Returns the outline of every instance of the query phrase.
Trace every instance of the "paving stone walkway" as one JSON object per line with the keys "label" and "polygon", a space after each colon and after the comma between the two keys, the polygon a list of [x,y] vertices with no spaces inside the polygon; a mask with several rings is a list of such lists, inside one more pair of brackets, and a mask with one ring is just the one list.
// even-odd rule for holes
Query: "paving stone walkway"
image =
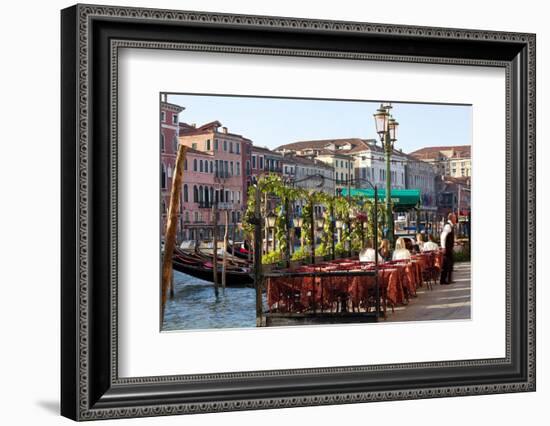
{"label": "paving stone walkway", "polygon": [[461,262],[454,265],[453,280],[455,281],[449,285],[433,284],[433,290],[428,290],[425,283],[422,288],[417,290],[418,297],[410,299],[409,304],[404,306],[397,306],[393,314],[389,308],[387,315],[387,322],[417,321],[432,320],[470,319],[471,315],[471,283],[470,262]]}

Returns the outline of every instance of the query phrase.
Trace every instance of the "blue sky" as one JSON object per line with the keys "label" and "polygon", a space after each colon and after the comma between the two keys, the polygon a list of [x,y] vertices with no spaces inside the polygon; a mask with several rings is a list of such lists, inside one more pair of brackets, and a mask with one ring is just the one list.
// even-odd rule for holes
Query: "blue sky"
{"label": "blue sky", "polygon": [[[180,121],[195,123],[199,126],[210,121],[218,120],[233,133],[241,134],[253,141],[255,145],[271,148],[296,141],[304,140],[357,137],[362,138],[377,138],[373,116],[380,103],[364,101],[314,100],[242,97],[230,96],[168,95],[168,101],[187,108],[180,114]],[[472,133],[472,106],[458,105],[403,103],[393,103],[392,113],[400,125],[396,147],[408,152],[427,146],[471,145]]]}

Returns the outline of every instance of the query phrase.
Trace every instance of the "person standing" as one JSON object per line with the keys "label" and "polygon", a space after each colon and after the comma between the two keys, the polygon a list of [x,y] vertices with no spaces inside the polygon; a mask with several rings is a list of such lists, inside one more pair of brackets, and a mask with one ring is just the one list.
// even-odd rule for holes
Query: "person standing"
{"label": "person standing", "polygon": [[442,269],[440,280],[440,284],[444,285],[452,283],[452,273],[454,261],[453,258],[453,252],[455,236],[456,215],[453,213],[449,213],[447,222],[444,226],[441,235],[441,246],[444,253]]}

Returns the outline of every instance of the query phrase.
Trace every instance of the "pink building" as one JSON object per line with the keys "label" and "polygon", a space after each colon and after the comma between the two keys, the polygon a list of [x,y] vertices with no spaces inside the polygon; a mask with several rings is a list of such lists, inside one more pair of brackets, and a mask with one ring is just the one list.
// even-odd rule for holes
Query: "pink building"
{"label": "pink building", "polygon": [[[172,180],[178,146],[179,124],[179,113],[186,108],[168,102],[164,98],[160,105],[160,142],[161,162],[160,166],[161,194],[161,235],[165,235],[167,211],[169,203]],[[183,223],[180,214],[178,216],[178,235],[180,235]]]}
{"label": "pink building", "polygon": [[[249,140],[240,135],[229,133],[226,127],[222,127],[220,121],[214,121],[198,127],[184,123],[180,123],[179,142],[189,147],[188,171],[192,171],[184,175],[184,184],[188,184],[188,189],[198,185],[199,197],[198,204],[190,201],[189,209],[190,217],[194,217],[195,211],[202,212],[204,218],[212,202],[217,202],[219,210],[229,210],[230,236],[240,223],[246,207],[244,203],[245,179],[243,175],[245,168],[243,164],[243,144],[248,144]],[[212,235],[207,233],[210,223],[206,222],[203,227],[203,238],[207,239]],[[220,213],[218,236],[223,235],[223,217]],[[202,174],[212,181],[194,181]],[[201,183],[203,188],[201,205],[200,191]],[[203,166],[202,173],[200,170],[201,158]],[[189,226],[188,231],[194,230],[194,226]],[[196,159],[198,170],[194,169]],[[195,227],[200,232],[201,227]],[[208,172],[205,165],[208,164]],[[200,235],[194,237],[200,239]],[[193,161],[190,156],[194,156]]]}
{"label": "pink building", "polygon": [[207,240],[212,238],[211,210],[212,206],[212,202],[215,196],[214,162],[212,153],[203,152],[188,147],[184,164],[184,169],[182,193],[182,211],[183,225],[180,240]]}

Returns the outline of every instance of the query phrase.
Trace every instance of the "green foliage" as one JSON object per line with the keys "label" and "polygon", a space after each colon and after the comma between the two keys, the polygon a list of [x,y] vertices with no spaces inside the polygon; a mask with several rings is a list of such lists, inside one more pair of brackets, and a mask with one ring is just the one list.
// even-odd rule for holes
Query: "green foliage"
{"label": "green foliage", "polygon": [[463,245],[461,251],[455,252],[453,254],[453,258],[455,262],[469,262],[471,259],[469,247],[467,245]]}
{"label": "green foliage", "polygon": [[307,258],[308,258],[310,253],[306,252],[305,248],[301,247],[293,253],[291,257],[291,259],[292,261],[303,260]]}
{"label": "green foliage", "polygon": [[[281,260],[288,248],[287,233],[287,227],[292,227],[291,223],[287,224],[284,207],[287,203],[291,205],[295,200],[304,200],[305,204],[302,210],[302,226],[301,230],[304,243],[304,247],[294,253],[291,259],[300,260],[309,257],[311,247],[314,243],[311,239],[311,227],[316,225],[311,223],[311,213],[315,205],[321,204],[325,207],[323,231],[321,235],[321,244],[315,250],[316,254],[324,256],[331,254],[333,233],[331,227],[331,220],[339,220],[346,224],[341,231],[342,241],[335,246],[336,255],[346,254],[345,248],[346,242],[350,243],[353,250],[358,251],[362,246],[362,239],[371,239],[377,229],[379,242],[382,237],[382,225],[385,215],[385,206],[380,202],[378,206],[378,229],[374,222],[374,201],[359,197],[348,197],[333,196],[323,192],[317,192],[285,185],[281,177],[274,174],[268,174],[259,178],[257,186],[262,197],[270,196],[277,199],[275,232],[274,236],[278,245],[277,254],[267,254],[274,259]],[[243,227],[245,234],[251,240],[254,230],[253,222],[256,197],[256,186],[251,186],[248,191],[248,198],[247,207],[243,220]],[[352,210],[363,216],[363,220],[367,220],[367,224],[362,232],[361,228],[362,224],[361,220],[349,220],[349,214]],[[264,202],[260,207],[260,216],[265,218],[269,212],[265,211]],[[347,226],[348,222],[351,226]]]}
{"label": "green foliage", "polygon": [[282,260],[281,251],[277,250],[270,252],[262,256],[262,264],[271,264],[276,263]]}
{"label": "green foliage", "polygon": [[343,241],[339,242],[335,245],[335,254],[337,257],[341,257],[345,255],[346,255],[346,253]]}

